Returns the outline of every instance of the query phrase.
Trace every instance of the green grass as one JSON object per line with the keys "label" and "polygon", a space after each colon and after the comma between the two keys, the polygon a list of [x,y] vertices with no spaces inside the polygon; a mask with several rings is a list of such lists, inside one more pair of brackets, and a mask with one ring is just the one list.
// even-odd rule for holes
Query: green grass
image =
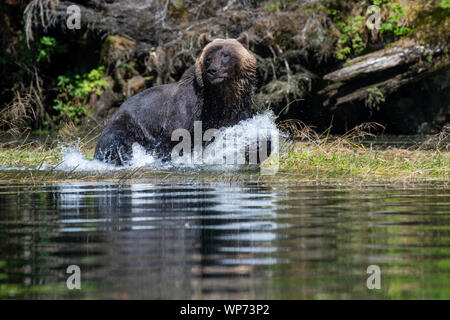
{"label": "green grass", "polygon": [[[387,182],[450,181],[450,154],[446,140],[438,139],[439,143],[433,147],[421,145],[415,148],[396,148],[372,149],[352,141],[364,131],[357,130],[340,137],[328,137],[323,138],[306,128],[299,134],[304,134],[303,141],[293,142],[289,148],[281,153],[279,159],[279,171],[273,176],[260,176],[257,170],[219,173],[175,172],[160,171],[149,168],[136,168],[106,173],[90,173],[62,172],[50,170],[44,170],[0,171],[0,181],[12,181],[20,183],[42,183],[47,181],[86,180],[116,180],[120,181],[134,179],[166,179],[168,173],[172,179],[195,179],[209,181],[239,181],[257,177],[258,181],[271,181],[275,183],[289,182],[314,183],[346,183],[382,181]],[[10,144],[0,144],[0,167],[24,167],[32,169],[39,169],[45,164],[54,167],[62,161],[63,155],[63,149],[54,143],[49,145],[37,142],[29,142],[14,146]],[[95,143],[95,139],[85,140],[90,143],[77,143],[88,160],[93,158]]]}
{"label": "green grass", "polygon": [[335,179],[344,179],[377,180],[383,179],[388,181],[409,180],[444,180],[449,178],[450,168],[450,152],[436,149],[430,150],[417,149],[413,150],[398,148],[388,148],[384,150],[374,150],[368,149],[361,145],[349,142],[343,144],[335,142],[324,142],[317,144],[309,142],[298,142],[292,145],[287,152],[280,155],[280,168],[290,171],[295,171],[305,177]]}
{"label": "green grass", "polygon": [[[0,146],[0,166],[11,167],[26,167],[32,169],[40,169],[44,163],[51,165],[55,165],[61,162],[63,157],[63,152],[62,147],[57,147],[45,146],[34,143],[28,143],[28,144],[12,147]],[[86,155],[88,159],[93,159],[94,147],[90,146],[83,148],[82,152]]]}
{"label": "green grass", "polygon": [[[314,145],[310,143],[297,142],[286,151],[280,155],[280,171],[274,176],[262,177],[266,180],[292,179],[300,182],[326,181],[330,182],[335,181],[346,182],[350,180],[357,181],[381,181],[392,182],[405,181],[409,182],[429,180],[450,180],[450,153],[434,150],[411,150],[391,148],[386,150],[371,150],[360,147],[337,147],[333,145]],[[50,165],[56,165],[62,161],[62,154],[60,148],[46,150],[42,147],[34,148],[30,145],[20,148],[8,149],[0,148],[0,165],[8,167],[24,167],[38,169],[42,166],[44,162]],[[38,175],[34,174],[33,179],[38,181],[45,182],[45,180],[90,179],[96,180],[108,177],[104,175],[79,175],[71,173],[49,174],[44,172]],[[24,170],[23,174],[16,175],[16,182],[27,182],[31,176]],[[82,151],[91,160],[93,153],[93,148],[87,148]],[[122,172],[118,174],[111,174],[108,178],[119,179],[127,172]],[[243,173],[235,173],[242,178]]]}
{"label": "green grass", "polygon": [[51,164],[57,163],[62,159],[61,154],[61,150],[55,149],[47,149],[40,146],[37,147],[29,144],[28,145],[11,148],[0,147],[0,166],[11,167],[25,167],[38,169],[42,166],[44,162]]}

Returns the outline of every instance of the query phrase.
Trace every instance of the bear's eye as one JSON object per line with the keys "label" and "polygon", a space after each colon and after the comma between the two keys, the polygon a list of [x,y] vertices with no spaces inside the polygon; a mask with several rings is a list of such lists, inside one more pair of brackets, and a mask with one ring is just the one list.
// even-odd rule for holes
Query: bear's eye
{"label": "bear's eye", "polygon": [[208,65],[211,61],[211,58],[209,57],[207,57],[205,61]]}
{"label": "bear's eye", "polygon": [[230,59],[230,55],[227,53],[223,53],[222,55],[222,59],[223,63],[228,63]]}

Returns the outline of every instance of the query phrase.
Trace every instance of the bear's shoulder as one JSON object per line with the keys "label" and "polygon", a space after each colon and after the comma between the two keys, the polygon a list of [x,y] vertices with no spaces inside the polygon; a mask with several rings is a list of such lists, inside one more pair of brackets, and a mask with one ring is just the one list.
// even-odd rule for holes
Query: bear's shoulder
{"label": "bear's shoulder", "polygon": [[194,65],[190,67],[183,73],[183,74],[178,83],[181,85],[195,85],[196,79],[195,69],[195,65]]}

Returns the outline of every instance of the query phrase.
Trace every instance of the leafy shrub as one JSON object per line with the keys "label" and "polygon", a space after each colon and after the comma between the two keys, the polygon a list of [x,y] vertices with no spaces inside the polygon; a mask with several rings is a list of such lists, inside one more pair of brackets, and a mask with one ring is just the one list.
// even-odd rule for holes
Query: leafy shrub
{"label": "leafy shrub", "polygon": [[446,9],[450,8],[450,0],[441,0],[440,2],[440,6],[445,9]]}
{"label": "leafy shrub", "polygon": [[35,66],[36,62],[39,63],[44,62],[49,63],[52,55],[56,54],[65,53],[67,52],[67,45],[58,43],[54,37],[45,36],[41,37],[38,41],[32,42],[28,45],[27,45],[25,36],[23,32],[18,33],[19,44],[17,52],[18,56],[20,62],[24,63],[26,66],[31,67]]}
{"label": "leafy shrub", "polygon": [[83,75],[62,75],[57,78],[58,93],[53,109],[57,111],[57,115],[52,118],[56,121],[71,121],[78,124],[83,116],[84,117],[87,113],[86,105],[91,94],[101,95],[104,89],[108,87],[108,82],[106,79],[103,65]]}
{"label": "leafy shrub", "polygon": [[404,6],[398,5],[393,5],[388,9],[390,9],[392,16],[388,19],[387,23],[383,23],[380,30],[381,34],[385,33],[389,31],[393,32],[395,36],[395,41],[405,36],[407,36],[412,33],[412,29],[406,26],[403,20],[405,14],[404,10]]}
{"label": "leafy shrub", "polygon": [[370,5],[377,5],[381,10],[382,16],[380,30],[380,35],[392,35],[388,41],[395,41],[412,34],[412,29],[408,27],[405,15],[405,7],[395,0],[373,0],[369,1],[363,0],[351,10],[341,11],[342,7],[331,1],[327,1],[324,7],[327,14],[334,22],[338,32],[338,37],[335,51],[336,57],[340,60],[346,60],[359,54],[363,53],[370,38],[370,33],[366,25],[367,19],[375,12],[367,11],[367,9]]}
{"label": "leafy shrub", "polygon": [[361,16],[355,16],[353,17],[349,17],[344,21],[338,21],[336,25],[340,32],[338,40],[337,59],[343,60],[347,58],[351,55],[357,55],[364,51],[366,47],[366,42],[362,39],[365,26],[365,17]]}
{"label": "leafy shrub", "polygon": [[365,105],[371,109],[377,108],[375,109],[379,110],[380,103],[381,104],[385,102],[385,99],[384,95],[378,87],[371,87],[367,89],[367,96],[365,101]]}

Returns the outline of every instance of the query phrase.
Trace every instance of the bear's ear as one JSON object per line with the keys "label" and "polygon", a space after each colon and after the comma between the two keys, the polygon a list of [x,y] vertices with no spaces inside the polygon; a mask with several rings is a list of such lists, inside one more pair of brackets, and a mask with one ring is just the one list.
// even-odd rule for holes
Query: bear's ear
{"label": "bear's ear", "polygon": [[237,40],[239,42],[247,49],[249,49],[249,43],[248,34],[246,33],[242,33]]}
{"label": "bear's ear", "polygon": [[212,38],[211,40],[208,35],[205,33],[204,33],[200,35],[199,40],[200,47],[203,49],[205,46],[211,42],[212,42]]}

